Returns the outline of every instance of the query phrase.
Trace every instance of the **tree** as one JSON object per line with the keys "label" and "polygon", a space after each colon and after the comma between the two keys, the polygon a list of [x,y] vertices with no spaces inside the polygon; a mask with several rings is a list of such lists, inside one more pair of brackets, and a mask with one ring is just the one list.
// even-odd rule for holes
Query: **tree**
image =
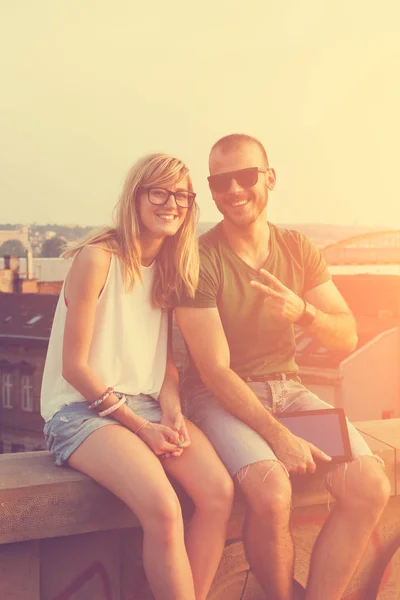
{"label": "tree", "polygon": [[65,247],[66,242],[65,238],[55,236],[45,241],[42,246],[41,255],[43,257],[59,257],[63,251]]}
{"label": "tree", "polygon": [[9,255],[20,257],[24,257],[26,251],[24,246],[19,240],[15,239],[11,239],[5,241],[0,248],[0,256],[3,257]]}

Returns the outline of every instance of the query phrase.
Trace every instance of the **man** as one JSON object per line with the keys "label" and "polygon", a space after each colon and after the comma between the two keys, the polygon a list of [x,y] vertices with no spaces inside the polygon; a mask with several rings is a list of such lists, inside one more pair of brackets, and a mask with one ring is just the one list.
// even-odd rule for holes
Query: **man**
{"label": "man", "polygon": [[[248,507],[243,537],[247,556],[251,568],[271,600],[292,600],[294,550],[289,528],[291,493],[290,474],[314,473],[317,465],[331,460],[322,451],[292,434],[273,417],[281,411],[326,408],[326,404],[301,385],[295,360],[294,324],[301,326],[330,349],[351,352],[357,343],[355,322],[344,300],[334,285],[318,249],[302,234],[277,227],[267,221],[268,194],[275,187],[276,175],[259,140],[245,135],[235,134],[221,139],[211,148],[209,187],[224,220],[200,239],[201,267],[199,288],[195,300],[183,299],[176,311],[177,320],[192,356],[183,381],[183,393],[189,415],[207,435],[244,494]],[[389,497],[389,483],[382,468],[354,427],[348,425],[354,460],[331,471],[326,483],[337,502],[323,528],[313,551],[306,595],[307,600],[339,600],[357,567],[373,530]]]}

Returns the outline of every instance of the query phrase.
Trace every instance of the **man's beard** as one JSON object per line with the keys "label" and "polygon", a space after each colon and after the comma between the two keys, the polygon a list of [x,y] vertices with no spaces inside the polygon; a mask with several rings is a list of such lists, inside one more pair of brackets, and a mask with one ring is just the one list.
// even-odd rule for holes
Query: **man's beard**
{"label": "man's beard", "polygon": [[[262,212],[266,209],[268,201],[268,196],[266,193],[265,202],[257,201],[253,194],[243,194],[244,197],[236,196],[232,197],[229,201],[227,197],[224,201],[216,204],[217,208],[224,217],[224,219],[234,226],[240,228],[251,226],[260,216]],[[241,200],[248,199],[252,207],[248,214],[235,215],[234,208],[230,206],[233,203]]]}

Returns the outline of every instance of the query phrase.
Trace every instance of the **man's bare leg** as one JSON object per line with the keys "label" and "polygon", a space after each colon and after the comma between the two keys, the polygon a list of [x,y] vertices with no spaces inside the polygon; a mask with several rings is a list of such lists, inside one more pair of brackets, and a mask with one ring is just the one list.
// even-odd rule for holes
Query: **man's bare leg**
{"label": "man's bare leg", "polygon": [[270,600],[294,600],[293,589],[293,572],[294,554],[293,543],[289,529],[289,524],[291,509],[291,485],[288,477],[283,467],[276,461],[262,461],[243,468],[236,476],[236,481],[245,496],[248,506],[248,513],[245,523],[243,536],[246,555],[252,570]]}
{"label": "man's bare leg", "polygon": [[337,502],[335,507],[324,526],[317,540],[312,555],[309,578],[306,594],[306,600],[340,600],[365,551],[366,546],[388,500],[390,492],[390,484],[380,464],[373,457],[365,456],[340,467],[330,475],[329,486]]}

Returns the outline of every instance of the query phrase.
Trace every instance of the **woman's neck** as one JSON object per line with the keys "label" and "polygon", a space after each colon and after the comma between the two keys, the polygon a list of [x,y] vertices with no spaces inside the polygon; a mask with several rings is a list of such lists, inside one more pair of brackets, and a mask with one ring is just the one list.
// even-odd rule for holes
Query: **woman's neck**
{"label": "woman's neck", "polygon": [[141,264],[144,266],[150,266],[154,261],[161,249],[165,238],[154,238],[142,235],[140,236],[141,256]]}

